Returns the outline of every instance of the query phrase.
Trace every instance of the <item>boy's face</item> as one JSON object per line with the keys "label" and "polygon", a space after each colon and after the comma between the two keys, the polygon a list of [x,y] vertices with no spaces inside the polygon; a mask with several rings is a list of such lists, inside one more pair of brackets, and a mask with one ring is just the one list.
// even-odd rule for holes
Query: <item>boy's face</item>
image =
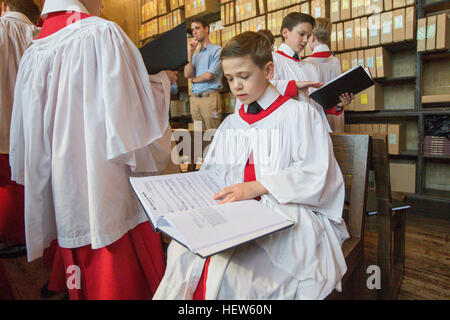
{"label": "boy's face", "polygon": [[274,69],[273,62],[268,62],[262,69],[253,62],[250,56],[246,56],[223,59],[222,63],[224,75],[228,82],[232,93],[243,103],[247,105],[259,99],[264,93],[269,81],[273,76]]}
{"label": "boy's face", "polygon": [[304,22],[297,24],[290,32],[286,27],[282,31],[282,35],[284,38],[284,42],[290,47],[298,54],[305,48],[308,42],[308,38],[309,38],[312,32],[312,24]]}

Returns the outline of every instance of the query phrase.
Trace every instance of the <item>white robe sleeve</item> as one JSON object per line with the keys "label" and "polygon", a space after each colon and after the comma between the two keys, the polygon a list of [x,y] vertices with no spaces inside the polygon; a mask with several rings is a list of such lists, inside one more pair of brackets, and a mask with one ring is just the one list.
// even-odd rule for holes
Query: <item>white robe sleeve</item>
{"label": "white robe sleeve", "polygon": [[[170,89],[167,77],[160,74],[149,78],[141,56],[138,50],[121,29],[114,25],[104,32],[110,32],[104,38],[104,43],[101,49],[103,58],[100,67],[103,94],[106,111],[107,147],[107,159],[128,165],[135,171],[153,172],[158,170],[156,164],[158,155],[152,154],[150,145],[163,136],[168,126],[168,114],[169,102],[168,93]],[[151,87],[149,80],[153,81]]]}
{"label": "white robe sleeve", "polygon": [[274,66],[274,75],[272,79],[270,80],[271,84],[275,86],[278,90],[279,92],[283,94],[285,93],[289,83],[292,79],[291,80],[287,80],[283,79],[282,74],[281,66],[282,62],[278,60],[280,60],[281,59],[277,57],[277,54],[273,54]]}
{"label": "white robe sleeve", "polygon": [[331,139],[318,112],[306,103],[299,102],[297,127],[292,128],[292,136],[299,137],[299,142],[294,144],[292,152],[294,158],[292,164],[288,169],[271,174],[262,175],[258,180],[280,204],[296,203],[310,208],[314,211],[322,213],[336,222],[341,222],[345,191],[342,174],[334,156]]}

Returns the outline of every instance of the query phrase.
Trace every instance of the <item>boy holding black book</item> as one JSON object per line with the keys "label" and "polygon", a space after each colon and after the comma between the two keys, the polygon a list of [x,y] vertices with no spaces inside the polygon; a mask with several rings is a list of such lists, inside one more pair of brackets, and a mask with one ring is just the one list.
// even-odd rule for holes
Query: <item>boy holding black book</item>
{"label": "boy holding black book", "polygon": [[270,44],[263,35],[252,32],[245,32],[231,39],[222,52],[221,57],[224,73],[232,92],[241,102],[240,110],[225,119],[216,133],[201,170],[218,170],[228,186],[214,196],[219,204],[256,198],[264,205],[296,221],[294,226],[214,255],[207,259],[203,259],[172,240],[167,252],[167,270],[155,295],[154,299],[323,299],[335,289],[339,290],[342,277],[347,270],[341,247],[343,241],[349,237],[342,214],[345,189],[341,172],[333,154],[332,143],[325,126],[317,110],[308,103],[290,99],[282,95],[269,81],[273,76],[274,67]]}

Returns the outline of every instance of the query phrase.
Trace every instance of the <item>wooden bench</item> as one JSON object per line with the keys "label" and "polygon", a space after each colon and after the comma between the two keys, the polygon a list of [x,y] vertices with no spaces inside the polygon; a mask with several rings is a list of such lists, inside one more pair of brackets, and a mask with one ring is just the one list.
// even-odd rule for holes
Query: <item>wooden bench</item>
{"label": "wooden bench", "polygon": [[335,157],[346,180],[350,182],[348,187],[350,202],[344,216],[350,236],[343,244],[342,248],[347,266],[347,271],[342,280],[342,292],[333,291],[327,299],[362,299],[362,285],[366,284],[363,277],[364,273],[364,226],[365,218],[368,182],[369,162],[369,151],[370,141],[368,135],[331,134],[331,138],[333,143]]}
{"label": "wooden bench", "polygon": [[377,299],[396,299],[402,280],[404,271],[405,249],[405,221],[407,209],[393,211],[391,194],[389,157],[387,139],[386,135],[375,135],[371,137],[371,168],[374,172],[377,204],[377,224],[376,231],[378,234],[377,257],[377,262],[381,272],[381,288],[377,292]]}

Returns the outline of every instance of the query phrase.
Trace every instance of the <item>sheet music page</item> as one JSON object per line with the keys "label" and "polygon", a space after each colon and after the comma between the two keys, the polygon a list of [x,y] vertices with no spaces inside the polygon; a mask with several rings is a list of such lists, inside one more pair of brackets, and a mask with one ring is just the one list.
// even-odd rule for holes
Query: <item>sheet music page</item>
{"label": "sheet music page", "polygon": [[204,171],[176,174],[158,176],[140,177],[131,177],[130,181],[134,189],[146,211],[149,214],[153,224],[157,227],[157,221],[161,216],[171,212],[183,211],[215,205],[220,201],[213,200],[213,196],[224,188],[224,184],[217,171]]}

